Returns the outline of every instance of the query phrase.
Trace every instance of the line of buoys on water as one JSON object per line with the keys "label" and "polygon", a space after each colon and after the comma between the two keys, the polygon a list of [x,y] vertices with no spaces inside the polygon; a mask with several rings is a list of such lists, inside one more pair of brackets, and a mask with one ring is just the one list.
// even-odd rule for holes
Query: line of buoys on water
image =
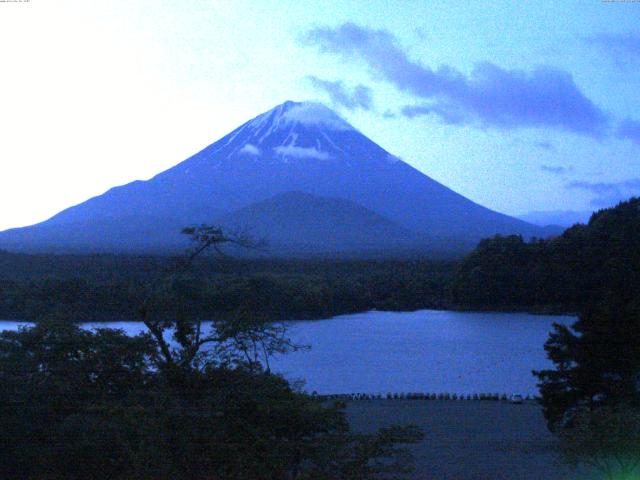
{"label": "line of buoys on water", "polygon": [[391,393],[382,394],[360,393],[320,394],[313,392],[312,396],[322,401],[335,400],[348,401],[387,400],[436,400],[459,401],[494,401],[513,402],[517,396],[517,403],[534,401],[536,398],[529,395],[512,395],[493,393],[460,394],[454,393],[431,393],[413,392]]}

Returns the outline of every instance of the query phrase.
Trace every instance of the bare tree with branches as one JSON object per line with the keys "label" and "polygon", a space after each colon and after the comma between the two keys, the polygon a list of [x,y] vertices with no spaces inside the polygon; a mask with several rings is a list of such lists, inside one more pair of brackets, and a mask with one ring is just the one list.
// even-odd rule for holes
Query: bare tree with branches
{"label": "bare tree with branches", "polygon": [[[305,347],[293,344],[286,336],[286,326],[270,322],[245,308],[238,312],[230,318],[212,321],[212,327],[208,329],[204,327],[202,319],[192,317],[187,313],[169,320],[152,318],[152,309],[153,295],[149,295],[139,313],[140,318],[157,344],[156,363],[162,368],[170,370],[205,366],[215,361],[229,365],[241,366],[254,370],[264,368],[270,370],[269,359],[272,355],[294,351]],[[258,240],[246,232],[240,231],[225,233],[220,226],[201,225],[184,228],[182,233],[190,236],[193,245],[184,256],[175,259],[162,281],[166,282],[189,272],[197,258],[211,252],[219,259],[226,258],[224,247],[231,246],[254,250],[261,249],[267,244],[264,240]],[[154,285],[151,291],[162,288]]]}

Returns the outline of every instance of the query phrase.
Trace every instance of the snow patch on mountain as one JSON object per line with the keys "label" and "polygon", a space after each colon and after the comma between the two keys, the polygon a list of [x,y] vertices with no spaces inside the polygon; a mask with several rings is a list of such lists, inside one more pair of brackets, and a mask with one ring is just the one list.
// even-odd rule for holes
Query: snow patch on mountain
{"label": "snow patch on mountain", "polygon": [[285,157],[304,158],[313,158],[321,160],[326,160],[331,158],[329,154],[325,152],[321,151],[314,147],[300,147],[289,145],[285,146],[280,146],[275,148],[274,151],[277,154]]}
{"label": "snow patch on mountain", "polygon": [[285,139],[282,145],[287,146],[295,146],[298,138],[298,134],[291,131]]}
{"label": "snow patch on mountain", "polygon": [[250,155],[257,156],[261,154],[261,150],[256,146],[250,143],[247,143],[237,152],[241,154],[246,154]]}

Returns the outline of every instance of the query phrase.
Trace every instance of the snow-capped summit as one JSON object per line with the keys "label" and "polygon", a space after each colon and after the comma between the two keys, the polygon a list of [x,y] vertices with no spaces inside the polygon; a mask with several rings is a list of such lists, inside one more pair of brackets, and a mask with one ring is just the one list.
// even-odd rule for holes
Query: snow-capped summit
{"label": "snow-capped summit", "polygon": [[[238,156],[256,159],[287,162],[303,158],[319,160],[334,160],[349,161],[353,159],[349,149],[357,146],[362,135],[352,126],[331,109],[318,102],[299,102],[287,101],[247,122],[201,153],[209,160],[223,161]],[[358,153],[362,159],[362,152]]]}
{"label": "snow-capped summit", "polygon": [[[331,245],[332,252],[348,236],[336,237],[336,232],[355,231],[348,235],[351,250],[358,244],[386,249],[417,241],[416,248],[423,248],[436,238],[441,245],[447,242],[471,248],[480,238],[500,233],[545,236],[542,229],[480,206],[435,181],[377,145],[326,106],[312,102],[286,102],[247,122],[193,156],[147,181],[138,181],[116,188],[60,213],[42,224],[0,233],[0,248],[30,250],[144,251],[175,248],[181,244],[180,229],[189,224],[226,222],[239,217],[252,224],[253,217],[273,211],[268,220],[255,217],[255,225],[270,225],[266,232],[278,230],[282,242],[288,245],[300,244],[319,252]],[[390,234],[394,226],[406,241]],[[314,221],[313,215],[323,215],[323,222]],[[251,231],[253,225],[242,225]],[[299,192],[292,196],[286,192]]]}
{"label": "snow-capped summit", "polygon": [[317,102],[300,102],[286,101],[286,102],[259,116],[242,126],[241,128],[248,128],[253,130],[255,135],[263,136],[267,135],[272,131],[279,128],[284,129],[291,129],[298,125],[303,125],[307,127],[312,127],[325,128],[331,130],[356,130],[352,126],[332,110],[321,103]]}

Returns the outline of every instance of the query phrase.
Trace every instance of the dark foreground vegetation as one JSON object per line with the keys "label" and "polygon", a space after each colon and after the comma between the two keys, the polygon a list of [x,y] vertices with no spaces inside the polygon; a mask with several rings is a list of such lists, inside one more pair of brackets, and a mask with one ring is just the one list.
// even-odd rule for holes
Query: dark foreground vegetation
{"label": "dark foreground vegetation", "polygon": [[566,458],[575,464],[592,465],[605,479],[630,478],[640,465],[640,198],[633,198],[612,208],[596,212],[586,225],[575,225],[556,238],[526,242],[521,237],[498,237],[485,240],[459,265],[451,285],[451,300],[455,304],[472,308],[489,308],[546,309],[578,312],[579,320],[570,327],[556,324],[544,347],[555,368],[537,372],[543,410],[550,430],[557,434]]}
{"label": "dark foreground vegetation", "polygon": [[286,380],[270,373],[268,365],[271,356],[302,348],[288,340],[285,327],[272,323],[244,307],[207,329],[183,304],[174,305],[172,320],[157,318],[152,307],[166,284],[179,279],[190,270],[194,258],[207,248],[233,241],[217,229],[205,227],[189,231],[197,242],[194,251],[161,280],[146,284],[151,294],[138,305],[138,318],[145,323],[146,332],[133,337],[112,329],[85,330],[61,315],[39,319],[34,326],[0,332],[0,478],[23,479],[163,479],[304,480],[400,478],[410,470],[410,455],[398,446],[420,440],[421,432],[415,427],[389,427],[374,433],[351,433],[342,410],[296,390]]}
{"label": "dark foreground vegetation", "polygon": [[[238,330],[213,337],[198,334],[196,325],[172,324],[177,330],[170,350],[150,332],[133,338],[114,330],[84,331],[66,320],[48,320],[18,332],[2,332],[0,340],[0,476],[13,479],[341,479],[394,478],[409,470],[408,456],[397,444],[418,441],[421,433],[413,428],[388,428],[373,434],[350,434],[343,412],[295,391],[286,381],[265,371],[258,363],[244,361],[247,349]],[[242,333],[274,347],[280,341],[266,333],[244,329]],[[215,347],[205,352],[196,346],[207,339]]]}
{"label": "dark foreground vegetation", "polygon": [[586,227],[572,227],[563,236],[546,245],[546,251],[567,252],[568,258],[581,263],[575,274],[582,274],[583,278],[575,282],[585,290],[581,292],[573,290],[573,297],[579,306],[579,320],[571,327],[556,325],[544,347],[555,368],[537,372],[544,414],[551,432],[557,433],[564,456],[575,465],[591,465],[606,479],[629,479],[639,472],[640,459],[640,199],[633,199],[614,208],[594,215]]}

